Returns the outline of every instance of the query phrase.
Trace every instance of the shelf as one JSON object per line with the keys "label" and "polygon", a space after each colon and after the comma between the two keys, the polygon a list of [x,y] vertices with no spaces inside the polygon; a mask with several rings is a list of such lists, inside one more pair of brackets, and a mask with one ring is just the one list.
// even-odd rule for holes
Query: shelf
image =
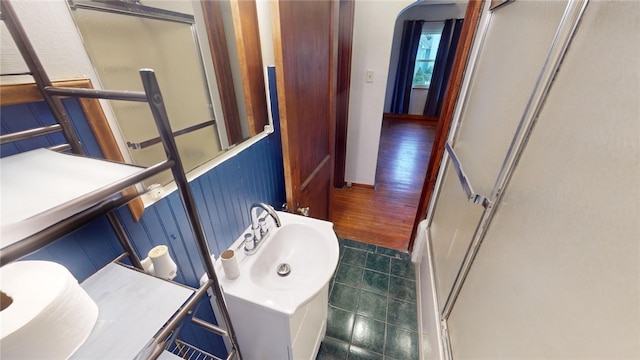
{"label": "shelf", "polygon": [[89,337],[83,345],[71,358],[77,359],[133,359],[176,312],[189,298],[195,291],[191,289],[136,271],[114,263],[110,263],[85,281],[81,285],[94,301],[99,305],[99,315],[96,324]]}
{"label": "shelf", "polygon": [[34,234],[75,214],[87,209],[106,199],[92,196],[104,188],[120,180],[144,171],[144,168],[101,160],[59,153],[45,149],[38,149],[0,159],[0,175],[2,187],[0,245],[2,249]]}
{"label": "shelf", "polygon": [[[55,130],[61,130],[69,148],[79,155],[83,153],[80,140],[61,101],[61,97],[91,98],[148,102],[167,159],[147,168],[58,153],[43,148],[0,159],[0,266],[9,263],[38,250],[101,216],[106,214],[122,246],[134,264],[139,263],[136,252],[119,219],[111,212],[140,194],[122,194],[125,190],[164,171],[171,170],[190,227],[205,270],[210,279],[206,285],[197,290],[159,279],[114,263],[109,264],[81,284],[99,308],[98,319],[88,338],[72,358],[134,359],[142,352],[154,357],[169,336],[173,336],[176,344],[180,324],[210,288],[220,300],[222,293],[209,253],[207,242],[192,193],[187,180],[173,135],[160,89],[154,71],[146,68],[139,71],[144,92],[53,87],[51,82],[12,6],[12,0],[1,0],[0,5],[1,19],[35,80],[39,91],[56,121]],[[219,305],[227,330],[221,333],[228,337],[233,349],[230,356],[240,354],[224,300]],[[33,129],[0,136],[3,144],[49,133],[51,129]],[[186,345],[177,353],[183,355],[189,347],[200,360],[205,353]],[[173,353],[165,351],[160,354],[163,359],[176,359]],[[202,323],[206,329],[219,329],[214,325]]]}

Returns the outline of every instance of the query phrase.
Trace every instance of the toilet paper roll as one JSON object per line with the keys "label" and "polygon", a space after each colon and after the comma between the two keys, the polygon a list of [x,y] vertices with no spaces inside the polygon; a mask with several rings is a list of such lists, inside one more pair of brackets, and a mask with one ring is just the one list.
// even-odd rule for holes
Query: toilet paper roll
{"label": "toilet paper roll", "polygon": [[225,250],[220,256],[222,265],[225,275],[229,279],[234,279],[238,277],[240,273],[238,264],[237,259],[233,250]]}
{"label": "toilet paper roll", "polygon": [[96,304],[80,286],[71,273],[63,265],[45,261],[20,261],[3,266],[0,270],[0,287],[2,302],[0,314],[0,359],[67,359],[84,343],[94,326],[98,316],[98,308]]}

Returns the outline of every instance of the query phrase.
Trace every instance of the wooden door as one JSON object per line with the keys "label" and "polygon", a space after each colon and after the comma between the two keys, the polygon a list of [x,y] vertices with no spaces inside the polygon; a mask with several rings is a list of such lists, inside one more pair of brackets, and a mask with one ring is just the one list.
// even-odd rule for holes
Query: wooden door
{"label": "wooden door", "polygon": [[334,167],[335,95],[337,72],[337,17],[338,3],[334,1],[306,1],[289,0],[272,2],[272,19],[276,68],[276,79],[280,116],[287,202],[289,210],[309,207],[309,216],[329,220],[331,183]]}

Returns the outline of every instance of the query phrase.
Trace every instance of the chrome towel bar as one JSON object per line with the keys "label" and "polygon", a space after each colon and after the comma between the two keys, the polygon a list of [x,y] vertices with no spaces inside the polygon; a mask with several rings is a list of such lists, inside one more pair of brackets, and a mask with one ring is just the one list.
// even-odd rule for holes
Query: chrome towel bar
{"label": "chrome towel bar", "polygon": [[492,202],[486,197],[482,195],[475,192],[470,182],[468,177],[464,171],[460,162],[452,146],[451,141],[448,141],[445,146],[447,152],[460,181],[461,185],[467,196],[469,201],[474,203],[479,204],[486,208],[490,206]]}

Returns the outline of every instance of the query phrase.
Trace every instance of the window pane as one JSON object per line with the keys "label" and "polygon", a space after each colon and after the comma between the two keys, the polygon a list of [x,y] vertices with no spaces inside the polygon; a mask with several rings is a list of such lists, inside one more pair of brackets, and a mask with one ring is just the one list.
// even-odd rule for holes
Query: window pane
{"label": "window pane", "polygon": [[441,35],[441,33],[423,33],[421,36],[416,57],[416,63],[414,72],[413,83],[412,81],[413,86],[429,86],[433,70],[433,66],[436,58]]}

